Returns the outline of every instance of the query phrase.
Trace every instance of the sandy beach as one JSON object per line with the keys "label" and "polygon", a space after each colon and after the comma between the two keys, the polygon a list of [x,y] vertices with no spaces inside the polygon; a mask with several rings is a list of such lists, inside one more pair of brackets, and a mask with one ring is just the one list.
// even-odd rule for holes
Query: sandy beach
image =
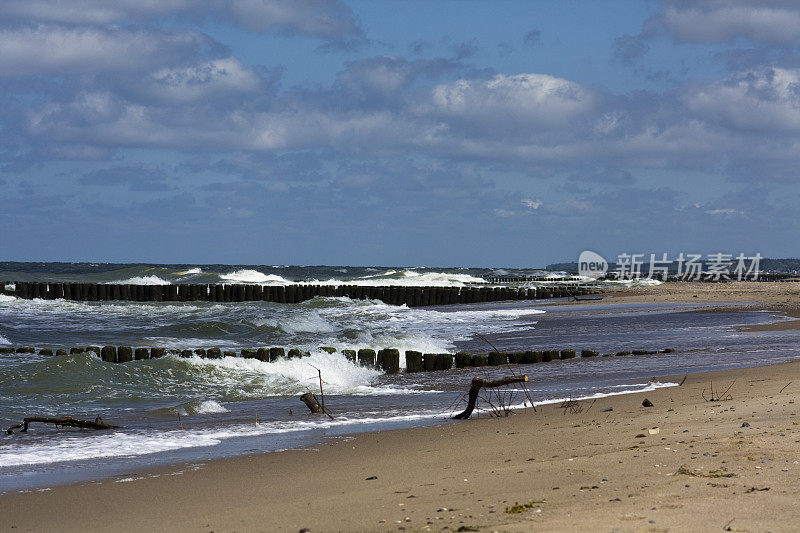
{"label": "sandy beach", "polygon": [[[800,318],[800,283],[782,282],[740,282],[720,283],[672,282],[656,286],[626,287],[605,290],[602,295],[608,298],[600,301],[606,303],[706,303],[715,304],[719,310],[769,310],[778,312],[789,318]],[[778,331],[792,329],[800,329],[800,320],[787,320],[779,323],[747,327],[751,331]],[[736,307],[725,307],[725,304],[737,304]],[[591,306],[600,302],[583,302]]]}
{"label": "sandy beach", "polygon": [[[798,398],[800,391],[800,360],[772,366],[689,375],[684,385],[584,402],[568,410],[557,404],[519,411],[514,416],[448,422],[438,426],[362,434],[330,441],[311,449],[295,450],[135,472],[114,479],[1,496],[2,531],[302,531],[574,531],[796,531],[800,522],[800,470]],[[800,284],[670,284],[660,287],[613,292],[614,301],[679,301],[752,304],[756,307],[792,312]],[[679,383],[684,376],[661,376],[658,381]],[[535,381],[536,366],[521,367]],[[712,382],[717,401],[710,401]],[[645,396],[654,406],[642,407]]]}

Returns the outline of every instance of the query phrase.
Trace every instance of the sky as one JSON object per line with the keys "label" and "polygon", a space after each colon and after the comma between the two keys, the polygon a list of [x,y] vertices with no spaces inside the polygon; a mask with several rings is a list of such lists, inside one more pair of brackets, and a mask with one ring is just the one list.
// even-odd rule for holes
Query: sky
{"label": "sky", "polygon": [[611,259],[622,253],[758,253],[767,257],[798,257],[800,224],[800,2],[789,0],[476,1],[218,0],[3,0],[0,4],[0,260],[189,263],[540,267],[552,262],[576,260],[581,250],[593,250]]}

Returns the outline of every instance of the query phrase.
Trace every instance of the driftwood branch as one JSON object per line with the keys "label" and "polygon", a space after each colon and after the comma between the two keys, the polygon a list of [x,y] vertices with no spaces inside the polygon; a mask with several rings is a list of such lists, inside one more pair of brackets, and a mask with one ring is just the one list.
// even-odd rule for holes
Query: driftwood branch
{"label": "driftwood branch", "polygon": [[22,423],[12,426],[6,430],[6,434],[12,434],[13,430],[21,428],[21,433],[27,433],[29,424],[34,422],[41,423],[49,423],[61,427],[75,427],[83,429],[92,429],[97,430],[114,429],[119,427],[104,423],[101,417],[98,416],[94,421],[88,421],[70,417],[25,417]]}
{"label": "driftwood branch", "polygon": [[[493,389],[496,400],[500,408],[505,409],[505,402],[498,391]],[[499,351],[495,345],[487,338],[480,334],[475,333],[475,336],[490,345],[494,351],[499,353]],[[526,387],[523,386],[522,388],[526,398],[535,412],[537,412],[536,407]],[[514,366],[506,362],[506,366],[512,376],[516,377],[517,375],[514,370]],[[513,392],[512,394],[511,400],[513,400]]]}
{"label": "driftwood branch", "polygon": [[300,396],[300,400],[304,402],[312,413],[318,414],[323,412],[322,407],[313,393],[309,392]]}
{"label": "driftwood branch", "polygon": [[310,366],[318,371],[321,400],[317,400],[316,396],[309,392],[301,396],[301,400],[307,405],[314,414],[323,413],[332,420],[334,420],[334,418],[325,407],[323,384],[323,380],[321,374],[321,370],[316,366],[309,364]]}
{"label": "driftwood branch", "polygon": [[452,417],[454,419],[465,419],[469,418],[473,411],[481,388],[494,388],[516,383],[521,383],[529,381],[526,375],[521,376],[510,376],[494,380],[489,380],[479,377],[473,377],[468,394],[468,404],[466,409],[462,412]]}

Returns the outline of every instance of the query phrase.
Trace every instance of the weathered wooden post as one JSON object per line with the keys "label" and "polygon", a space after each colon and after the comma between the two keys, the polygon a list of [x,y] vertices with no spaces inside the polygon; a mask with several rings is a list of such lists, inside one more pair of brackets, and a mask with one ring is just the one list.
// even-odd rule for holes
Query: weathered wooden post
{"label": "weathered wooden post", "polygon": [[559,359],[559,351],[557,350],[546,350],[542,352],[542,360],[543,362],[547,362]]}
{"label": "weathered wooden post", "polygon": [[375,366],[375,360],[376,354],[374,350],[370,349],[363,348],[359,349],[357,354],[358,360],[360,366]]}
{"label": "weathered wooden post", "polygon": [[503,365],[508,363],[508,354],[504,352],[499,352],[493,351],[488,354],[488,366],[496,366]]}
{"label": "weathered wooden post", "polygon": [[104,346],[101,351],[101,358],[104,362],[108,362],[113,363],[117,362],[117,351],[116,347],[112,346]]}
{"label": "weathered wooden post", "polygon": [[133,351],[132,347],[125,346],[117,347],[117,362],[122,363],[129,362],[133,360]]}
{"label": "weathered wooden post", "polygon": [[483,367],[488,366],[488,356],[485,354],[476,354],[472,355],[471,364],[472,367]]}
{"label": "weathered wooden post", "polygon": [[530,350],[524,352],[524,356],[523,361],[524,364],[531,364],[538,363],[542,362],[542,352],[537,350]]}
{"label": "weathered wooden post", "polygon": [[466,368],[470,366],[471,360],[471,356],[470,352],[463,351],[459,351],[454,356],[456,368]]}
{"label": "weathered wooden post", "polygon": [[426,371],[435,371],[437,366],[438,354],[427,353],[423,355],[423,369]]}
{"label": "weathered wooden post", "polygon": [[436,362],[436,370],[448,370],[452,369],[453,363],[453,356],[448,353],[443,353],[437,355]]}
{"label": "weathered wooden post", "polygon": [[379,367],[387,374],[394,374],[399,373],[400,369],[399,358],[399,350],[387,348],[379,351],[379,357],[380,363]]}
{"label": "weathered wooden post", "polygon": [[419,372],[423,370],[423,356],[421,352],[417,351],[405,351],[406,367],[406,373],[412,373]]}

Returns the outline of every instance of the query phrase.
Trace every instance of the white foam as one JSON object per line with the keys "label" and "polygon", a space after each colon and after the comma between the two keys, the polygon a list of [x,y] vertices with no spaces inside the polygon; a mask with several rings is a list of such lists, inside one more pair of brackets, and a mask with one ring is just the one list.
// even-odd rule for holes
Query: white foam
{"label": "white foam", "polygon": [[183,272],[179,272],[180,275],[194,275],[202,273],[202,269],[198,267],[199,268],[192,268]]}
{"label": "white foam", "polygon": [[264,319],[257,319],[252,322],[257,326],[272,326],[290,334],[305,333],[332,333],[338,330],[332,323],[325,318],[316,310],[312,310],[307,313],[278,318]]}
{"label": "white foam", "polygon": [[272,274],[268,275],[258,271],[249,269],[243,269],[226,274],[221,274],[220,277],[223,280],[238,283],[248,283],[274,285],[287,285],[293,283],[280,276]]}
{"label": "white foam", "polygon": [[31,445],[14,443],[4,447],[4,452],[0,457],[0,467],[35,464],[41,464],[126,456],[139,456],[188,448],[214,446],[229,438],[291,433],[334,427],[431,418],[437,414],[432,412],[422,412],[412,415],[405,415],[351,419],[340,417],[332,421],[327,419],[313,422],[291,420],[289,421],[234,426],[204,430],[140,431],[125,432],[119,431],[110,433],[60,437],[58,441]]}
{"label": "white foam", "polygon": [[[414,414],[391,414],[387,416],[356,418],[339,417],[334,420],[303,421],[291,420],[199,430],[143,431],[96,433],[88,435],[62,436],[56,441],[30,445],[14,441],[5,446],[0,457],[0,467],[75,461],[124,456],[139,456],[189,448],[204,447],[219,445],[224,439],[274,434],[294,433],[325,428],[420,420],[430,420],[447,418],[452,414],[435,410],[423,410]],[[559,398],[536,402],[536,405],[560,403],[567,399],[580,400],[598,399],[617,395],[649,391],[664,387],[675,387],[677,383],[664,383],[654,382],[643,386],[634,384],[630,390],[622,392],[600,393],[574,398]],[[522,409],[530,405],[518,404],[509,408]]]}
{"label": "white foam", "polygon": [[[345,286],[355,285],[360,286],[376,286],[435,287],[463,287],[469,285],[478,285],[487,286],[486,280],[466,274],[462,274],[438,272],[428,272],[422,273],[411,270],[388,270],[380,273],[367,275],[357,278],[346,280],[332,278],[325,280],[314,279],[298,282],[298,284],[308,285]],[[376,269],[365,269],[369,271],[376,271]]]}
{"label": "white foam", "polygon": [[189,402],[178,407],[177,410],[183,416],[211,414],[228,412],[228,409],[223,406],[218,402],[214,400],[194,400],[196,401]]}
{"label": "white foam", "polygon": [[115,281],[107,282],[107,284],[121,284],[144,285],[170,285],[170,282],[163,279],[155,275],[148,276],[138,276],[119,281]]}
{"label": "white foam", "polygon": [[7,338],[0,334],[0,345],[10,345],[11,343]]}
{"label": "white foam", "polygon": [[281,358],[272,362],[263,362],[253,358],[231,357],[224,357],[220,359],[205,359],[195,356],[179,360],[203,370],[199,378],[213,381],[216,386],[221,387],[229,386],[241,390],[242,379],[246,379],[251,383],[262,388],[256,392],[256,397],[299,394],[311,390],[315,390],[319,368],[326,383],[325,387],[326,393],[337,394],[370,394],[376,390],[373,384],[381,374],[377,369],[354,365],[340,354],[332,354],[317,351],[305,358]]}
{"label": "white foam", "polygon": [[586,400],[599,399],[613,396],[652,391],[661,388],[665,388],[678,386],[678,383],[663,383],[657,381],[644,384],[633,384],[620,386],[629,388],[628,390],[616,392],[598,393],[582,396],[576,398],[570,397],[565,397],[555,398],[537,402],[536,405],[543,405],[559,403],[570,400]]}

